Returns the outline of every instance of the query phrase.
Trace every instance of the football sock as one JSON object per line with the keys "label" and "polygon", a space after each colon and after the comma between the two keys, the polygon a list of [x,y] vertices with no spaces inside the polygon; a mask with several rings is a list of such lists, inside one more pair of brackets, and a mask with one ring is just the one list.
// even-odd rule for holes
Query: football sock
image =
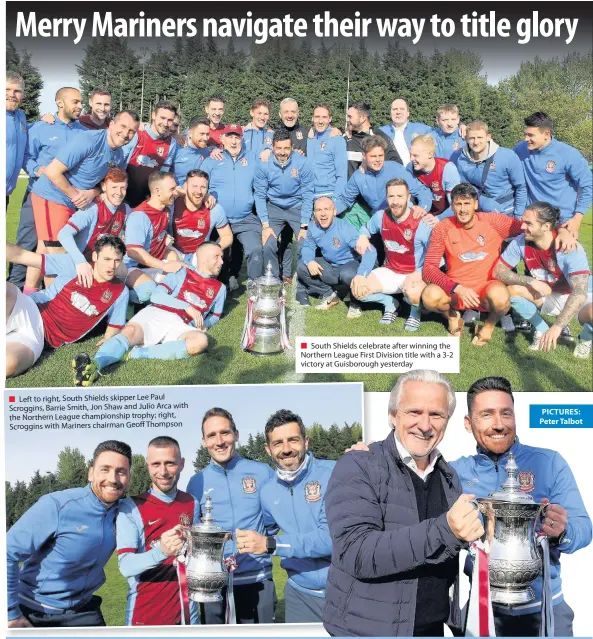
{"label": "football sock", "polygon": [[536,305],[532,302],[522,297],[511,297],[510,299],[512,307],[522,319],[529,321],[537,332],[544,333],[548,330],[548,325],[538,312]]}
{"label": "football sock", "polygon": [[591,341],[593,338],[593,326],[589,323],[585,323],[581,332],[578,338],[582,341]]}
{"label": "football sock", "polygon": [[134,288],[130,290],[130,300],[134,303],[141,303],[146,302],[150,300],[152,294],[157,286],[155,282],[145,282],[135,286]]}
{"label": "football sock", "polygon": [[130,359],[149,359],[172,360],[189,358],[190,356],[186,348],[185,340],[177,340],[161,344],[145,347],[135,347],[130,354]]}
{"label": "football sock", "polygon": [[130,345],[126,337],[120,333],[109,339],[100,347],[93,359],[96,361],[100,370],[121,360],[125,353],[130,349]]}
{"label": "football sock", "polygon": [[421,319],[421,309],[420,305],[410,305],[411,307],[410,313],[409,317],[412,318],[419,320]]}
{"label": "football sock", "polygon": [[376,293],[365,296],[361,301],[366,302],[376,302],[383,305],[385,311],[395,311],[399,305],[397,301],[390,295],[382,293]]}

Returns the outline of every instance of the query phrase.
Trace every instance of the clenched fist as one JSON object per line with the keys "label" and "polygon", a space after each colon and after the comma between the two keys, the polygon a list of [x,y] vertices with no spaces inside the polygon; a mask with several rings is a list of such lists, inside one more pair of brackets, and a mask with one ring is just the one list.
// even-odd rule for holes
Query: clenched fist
{"label": "clenched fist", "polygon": [[481,537],[485,532],[479,517],[479,512],[471,502],[475,497],[475,495],[469,494],[462,494],[447,513],[447,521],[454,535],[459,539],[467,542],[471,542]]}

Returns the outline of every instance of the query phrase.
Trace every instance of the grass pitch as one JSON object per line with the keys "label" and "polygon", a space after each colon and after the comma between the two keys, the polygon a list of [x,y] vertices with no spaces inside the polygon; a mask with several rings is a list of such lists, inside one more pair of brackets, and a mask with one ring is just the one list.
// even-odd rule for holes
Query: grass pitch
{"label": "grass pitch", "polygon": [[[115,365],[97,382],[97,386],[283,383],[291,381],[318,382],[363,381],[367,392],[391,390],[396,377],[394,373],[344,374],[316,374],[294,375],[294,360],[288,355],[259,358],[243,352],[240,346],[246,308],[245,288],[228,295],[224,318],[208,332],[213,342],[208,353],[194,358],[176,361],[137,360]],[[501,328],[497,328],[489,345],[481,349],[471,346],[471,336],[466,328],[461,340],[460,373],[449,375],[457,391],[466,391],[473,381],[485,375],[501,375],[508,378],[516,391],[592,391],[592,360],[579,360],[572,357],[573,343],[563,343],[552,353],[532,352],[528,350],[529,336],[519,333],[509,340]],[[378,325],[382,313],[378,310],[368,310],[357,320],[347,320],[347,307],[343,303],[325,313],[293,304],[288,307],[287,320],[293,336],[304,334],[310,336],[393,336],[410,337],[403,329],[404,319],[400,318],[391,326]],[[44,352],[38,363],[27,373],[6,383],[8,388],[71,386],[70,361],[79,351],[94,354],[101,335],[97,334],[75,344]],[[10,200],[7,215],[7,239],[14,242],[20,208],[26,180],[21,179]],[[448,337],[446,329],[439,316],[425,316],[417,336]],[[591,261],[592,236],[591,213],[581,225],[580,239]],[[570,325],[575,338],[581,330],[576,320]]]}

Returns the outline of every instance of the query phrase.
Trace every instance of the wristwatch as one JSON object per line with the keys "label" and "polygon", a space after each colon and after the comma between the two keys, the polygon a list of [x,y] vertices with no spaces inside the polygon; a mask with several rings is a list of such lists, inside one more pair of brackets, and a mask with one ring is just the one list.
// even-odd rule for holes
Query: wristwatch
{"label": "wristwatch", "polygon": [[301,224],[300,226],[301,230],[307,230],[308,228],[308,224]]}
{"label": "wristwatch", "polygon": [[276,540],[275,536],[267,536],[266,541],[266,551],[268,554],[272,554],[275,552],[277,543]]}
{"label": "wristwatch", "polygon": [[558,537],[550,540],[552,544],[552,545],[557,546],[561,545],[564,541],[566,536],[566,528]]}

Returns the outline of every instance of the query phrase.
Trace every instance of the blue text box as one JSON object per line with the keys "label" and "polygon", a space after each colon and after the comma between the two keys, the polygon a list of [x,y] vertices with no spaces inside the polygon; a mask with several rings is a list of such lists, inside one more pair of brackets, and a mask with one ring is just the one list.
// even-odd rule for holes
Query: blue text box
{"label": "blue text box", "polygon": [[587,404],[549,404],[541,405],[530,405],[530,428],[593,428],[593,405]]}

